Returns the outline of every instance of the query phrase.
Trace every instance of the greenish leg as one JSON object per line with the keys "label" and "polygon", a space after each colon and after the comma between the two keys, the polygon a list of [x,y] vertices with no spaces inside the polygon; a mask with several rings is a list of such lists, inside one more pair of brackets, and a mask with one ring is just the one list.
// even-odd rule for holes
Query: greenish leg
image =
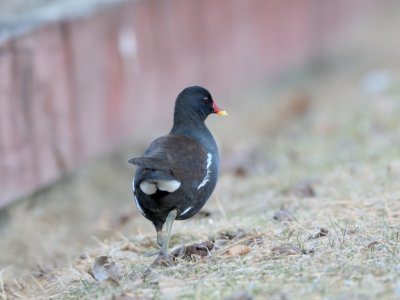
{"label": "greenish leg", "polygon": [[157,231],[157,243],[160,248],[162,248],[163,243],[162,228],[158,230]]}
{"label": "greenish leg", "polygon": [[170,241],[172,225],[177,215],[177,211],[175,210],[171,210],[173,211],[170,211],[166,219],[166,221],[164,225],[166,226],[165,234],[163,236],[163,231],[161,226],[159,229],[157,227],[157,243],[160,248],[155,250],[149,251],[144,253],[144,256],[151,257],[149,256],[159,255],[161,254],[166,258],[168,254],[169,242]]}
{"label": "greenish leg", "polygon": [[172,225],[177,215],[177,209],[170,211],[166,219],[165,226],[166,224],[166,231],[163,239],[162,246],[162,253],[165,258],[166,256],[167,258],[169,245],[171,234]]}
{"label": "greenish leg", "polygon": [[161,253],[161,249],[157,249],[155,250],[147,251],[144,253],[142,254],[146,257],[149,257],[157,255],[160,255]]}
{"label": "greenish leg", "polygon": [[162,231],[162,227],[158,228],[157,229],[157,244],[160,248],[155,250],[148,251],[144,253],[144,256],[149,257],[157,255],[160,255],[162,253],[161,249],[162,249],[163,241]]}

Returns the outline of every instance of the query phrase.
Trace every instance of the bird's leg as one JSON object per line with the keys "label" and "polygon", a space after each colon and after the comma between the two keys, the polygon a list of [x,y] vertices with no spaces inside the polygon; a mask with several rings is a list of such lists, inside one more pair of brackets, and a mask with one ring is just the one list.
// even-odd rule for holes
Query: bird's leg
{"label": "bird's leg", "polygon": [[152,256],[161,254],[164,258],[167,258],[170,238],[171,237],[171,233],[172,225],[177,215],[177,213],[176,209],[171,211],[170,211],[165,221],[166,229],[163,235],[163,226],[164,224],[159,223],[155,225],[157,233],[157,242],[158,246],[162,249],[158,249],[153,251],[149,251],[144,254],[146,256]]}
{"label": "bird's leg", "polygon": [[163,233],[162,235],[163,229],[163,223],[159,222],[155,223],[154,223],[157,233],[157,244],[159,247],[159,249],[148,251],[144,253],[144,257],[145,256],[149,257],[162,254],[162,251],[161,251],[163,244]]}
{"label": "bird's leg", "polygon": [[166,231],[163,239],[162,246],[162,253],[165,258],[166,256],[167,258],[169,245],[171,234],[172,225],[177,215],[177,210],[175,209],[171,211],[170,211],[166,219],[165,226],[166,224]]}
{"label": "bird's leg", "polygon": [[160,255],[161,253],[161,249],[155,249],[157,250],[152,250],[144,252],[143,254],[145,257],[149,257],[157,255]]}
{"label": "bird's leg", "polygon": [[155,229],[157,230],[157,243],[160,248],[162,247],[163,243],[162,228],[163,227]]}

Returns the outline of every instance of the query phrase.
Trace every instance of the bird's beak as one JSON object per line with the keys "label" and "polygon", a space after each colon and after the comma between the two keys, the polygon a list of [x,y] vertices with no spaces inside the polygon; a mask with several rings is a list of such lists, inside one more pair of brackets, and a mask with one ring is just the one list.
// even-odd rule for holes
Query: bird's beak
{"label": "bird's beak", "polygon": [[213,110],[214,110],[213,112],[219,115],[223,116],[227,116],[228,114],[225,110],[221,109],[214,101],[213,106]]}

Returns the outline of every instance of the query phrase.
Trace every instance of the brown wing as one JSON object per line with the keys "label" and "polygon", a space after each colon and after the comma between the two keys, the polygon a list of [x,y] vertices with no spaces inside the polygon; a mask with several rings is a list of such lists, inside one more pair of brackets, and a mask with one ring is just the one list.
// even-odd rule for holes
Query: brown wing
{"label": "brown wing", "polygon": [[168,135],[156,139],[146,150],[143,156],[141,157],[131,159],[130,162],[142,168],[151,169],[162,171],[171,175],[180,181],[191,180],[193,185],[201,182],[205,175],[207,162],[207,153],[203,146],[193,139],[182,136]]}

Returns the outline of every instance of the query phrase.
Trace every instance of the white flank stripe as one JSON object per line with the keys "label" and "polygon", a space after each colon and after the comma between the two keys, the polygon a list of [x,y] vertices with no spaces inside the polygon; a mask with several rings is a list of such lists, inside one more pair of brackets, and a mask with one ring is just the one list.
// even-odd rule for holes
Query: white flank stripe
{"label": "white flank stripe", "polygon": [[135,191],[135,178],[133,178],[132,183],[132,189],[134,193]]}
{"label": "white flank stripe", "polygon": [[182,216],[188,212],[193,208],[191,207],[189,207],[183,211],[180,215],[181,216]]}
{"label": "white flank stripe", "polygon": [[207,155],[207,166],[206,164],[207,171],[206,175],[203,180],[198,187],[198,190],[204,186],[206,185],[209,180],[209,175],[211,172],[210,167],[212,163],[212,155],[213,154],[209,153]]}
{"label": "white flank stripe", "polygon": [[209,152],[207,155],[207,171],[211,165],[212,161],[212,156]]}

